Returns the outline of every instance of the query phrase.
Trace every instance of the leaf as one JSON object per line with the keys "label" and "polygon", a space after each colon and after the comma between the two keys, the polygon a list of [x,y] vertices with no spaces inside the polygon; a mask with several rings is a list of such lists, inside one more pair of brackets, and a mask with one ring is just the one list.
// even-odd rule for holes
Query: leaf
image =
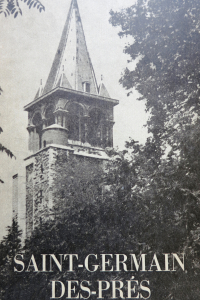
{"label": "leaf", "polygon": [[32,6],[34,2],[34,1],[32,1],[29,6],[29,8],[30,10]]}
{"label": "leaf", "polygon": [[4,14],[6,18],[9,14],[10,15],[9,7],[11,7],[11,9],[13,8],[13,4],[10,2],[5,1],[7,0],[0,0],[0,13],[4,13]]}
{"label": "leaf", "polygon": [[[18,0],[0,0],[0,14],[3,12],[5,17],[10,16],[8,15],[13,14],[14,18],[16,18],[20,13],[22,16],[22,11],[19,5]],[[45,8],[42,3],[38,0],[20,0],[25,3],[29,6],[29,9],[33,8],[32,7],[36,8],[41,12],[43,9],[45,12]],[[0,95],[1,93],[1,88],[0,90]]]}
{"label": "leaf", "polygon": [[[40,13],[42,10],[45,11],[45,8],[42,3],[38,0],[24,0],[24,1],[24,3],[26,3],[29,7],[30,10],[33,6],[33,8],[37,8],[39,11]],[[20,0],[22,1],[23,1],[23,0]]]}
{"label": "leaf", "polygon": [[5,147],[0,143],[0,151],[2,152],[6,152],[7,155],[12,158],[13,157],[15,157],[16,160],[16,158],[12,152],[7,148]]}

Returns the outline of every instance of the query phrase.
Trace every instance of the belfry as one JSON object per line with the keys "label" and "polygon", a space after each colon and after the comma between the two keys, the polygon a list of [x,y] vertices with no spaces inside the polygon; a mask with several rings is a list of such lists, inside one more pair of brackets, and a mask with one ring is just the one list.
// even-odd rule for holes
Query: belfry
{"label": "belfry", "polygon": [[112,99],[109,94],[103,82],[98,85],[88,51],[78,6],[77,0],[72,0],[67,18],[56,54],[46,83],[43,88],[42,83],[33,101],[25,106],[25,109],[28,113],[28,119],[29,147],[30,155],[25,158],[25,195],[22,201],[19,197],[19,177],[17,173],[13,178],[13,217],[21,218],[21,226],[28,237],[37,224],[40,217],[38,212],[43,210],[44,206],[52,207],[53,203],[52,194],[52,185],[55,175],[54,165],[55,157],[63,153],[76,157],[101,162],[106,161],[105,147],[113,147],[113,131],[114,119],[113,110],[114,106],[118,104],[118,100]]}

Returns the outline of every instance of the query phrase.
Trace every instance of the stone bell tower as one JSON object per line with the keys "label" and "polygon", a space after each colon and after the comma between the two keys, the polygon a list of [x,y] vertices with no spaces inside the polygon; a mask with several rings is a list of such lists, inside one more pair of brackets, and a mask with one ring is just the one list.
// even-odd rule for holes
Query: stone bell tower
{"label": "stone bell tower", "polygon": [[[51,208],[53,204],[52,193],[52,184],[55,177],[55,168],[54,170],[55,157],[62,153],[69,155],[99,162],[106,160],[105,147],[113,147],[113,127],[114,123],[113,110],[114,106],[118,104],[118,100],[112,99],[109,94],[103,82],[98,87],[94,71],[88,51],[78,6],[77,0],[72,0],[67,18],[60,41],[46,84],[43,89],[42,83],[33,101],[24,107],[28,114],[29,149],[30,155],[25,159],[26,169],[26,197],[25,201],[26,205],[25,220],[26,236],[29,236],[32,231],[39,221],[45,208]],[[17,197],[13,197],[13,207],[17,207]],[[14,184],[14,190],[16,190],[16,184]]]}

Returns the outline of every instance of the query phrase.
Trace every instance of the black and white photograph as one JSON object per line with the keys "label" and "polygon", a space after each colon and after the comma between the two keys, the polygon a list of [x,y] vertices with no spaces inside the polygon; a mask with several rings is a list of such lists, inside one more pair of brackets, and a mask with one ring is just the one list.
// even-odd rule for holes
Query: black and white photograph
{"label": "black and white photograph", "polygon": [[0,300],[103,299],[200,300],[200,293],[200,2],[196,0],[114,0],[0,0]]}

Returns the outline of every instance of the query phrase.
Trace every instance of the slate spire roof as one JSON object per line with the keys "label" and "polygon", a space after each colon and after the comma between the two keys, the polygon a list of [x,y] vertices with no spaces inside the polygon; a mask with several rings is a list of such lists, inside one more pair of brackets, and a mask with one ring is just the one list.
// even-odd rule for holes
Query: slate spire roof
{"label": "slate spire roof", "polygon": [[57,52],[54,59],[47,81],[43,91],[43,95],[49,92],[55,88],[59,86],[68,88],[79,91],[84,91],[84,86],[86,83],[89,87],[91,94],[99,95],[96,79],[90,57],[88,52],[83,28],[79,11],[77,0],[72,0],[66,22],[63,31]]}

